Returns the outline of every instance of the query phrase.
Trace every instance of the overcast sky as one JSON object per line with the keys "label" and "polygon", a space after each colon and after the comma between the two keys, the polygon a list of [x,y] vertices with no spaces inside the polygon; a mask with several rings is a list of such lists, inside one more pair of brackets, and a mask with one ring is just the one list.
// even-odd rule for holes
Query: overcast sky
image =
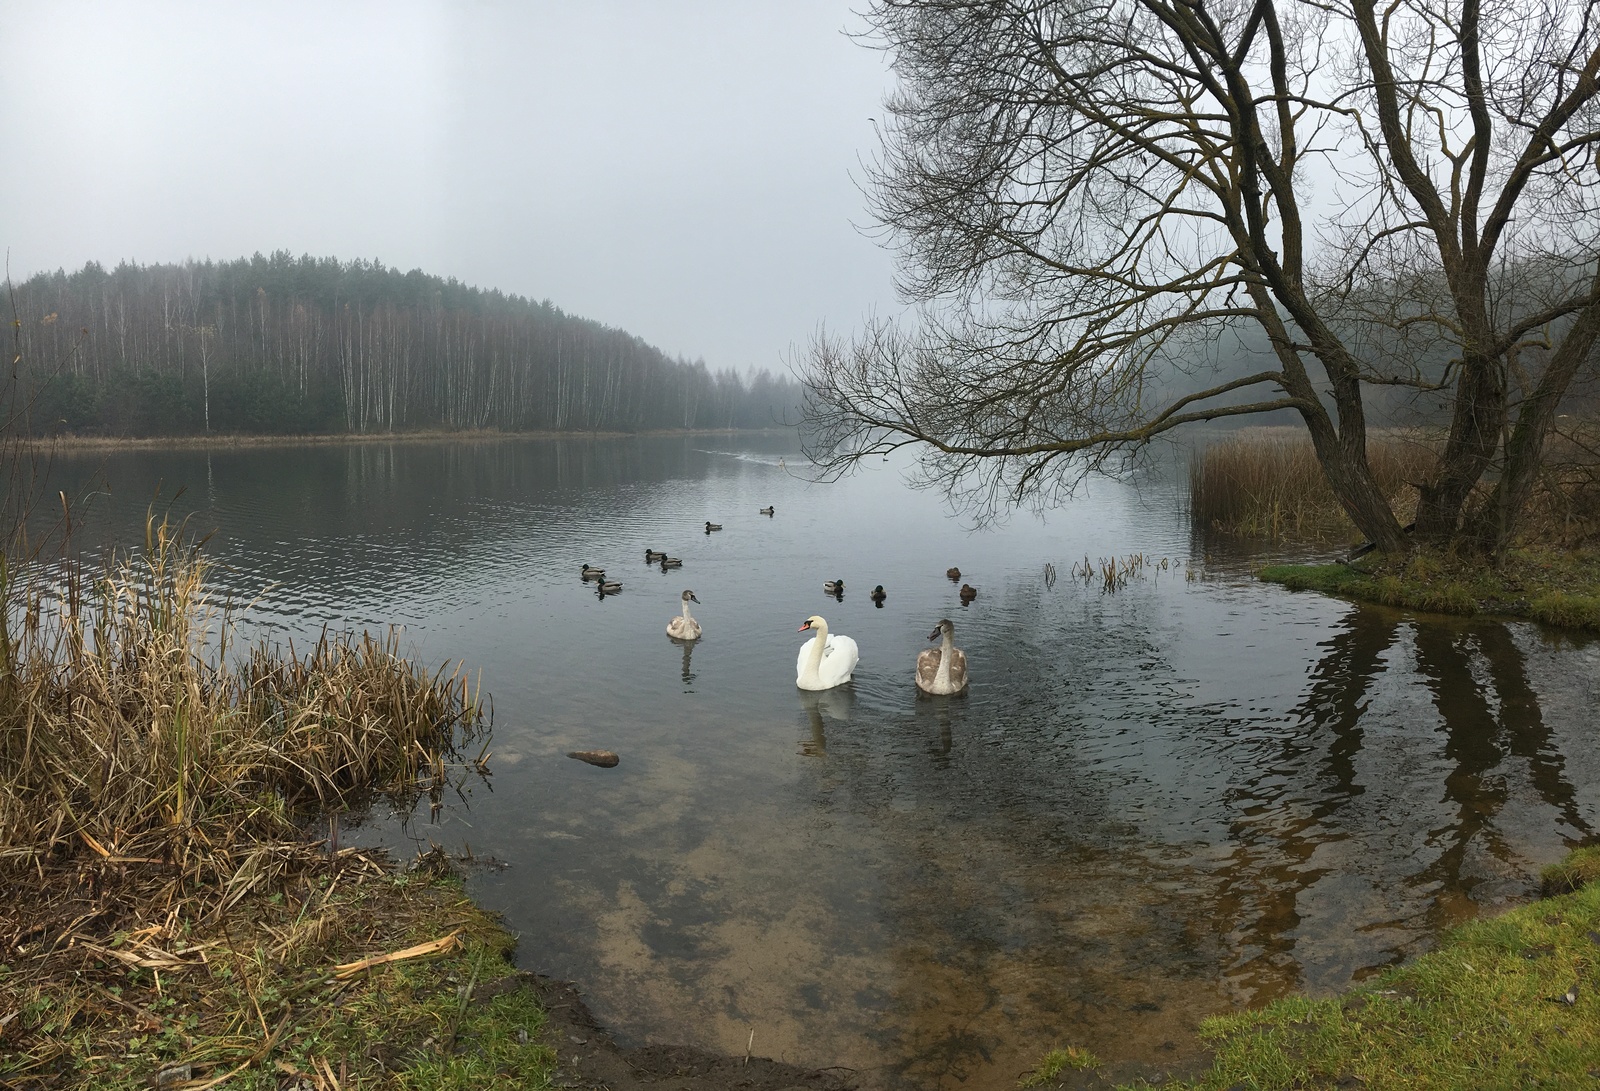
{"label": "overcast sky", "polygon": [[871,310],[895,310],[890,256],[857,228],[869,223],[856,181],[878,144],[871,123],[890,84],[885,57],[846,36],[862,26],[847,0],[511,3],[494,0],[197,4],[0,0],[0,160],[0,235],[14,278],[91,261],[147,263],[276,251],[367,258],[551,301],[568,311],[628,329],[668,351],[723,367],[779,367],[820,323],[849,329]]}

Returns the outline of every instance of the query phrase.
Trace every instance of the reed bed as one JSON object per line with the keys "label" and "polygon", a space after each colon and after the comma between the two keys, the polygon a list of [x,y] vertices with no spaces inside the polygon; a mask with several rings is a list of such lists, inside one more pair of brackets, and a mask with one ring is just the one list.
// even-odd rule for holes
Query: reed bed
{"label": "reed bed", "polygon": [[[1199,451],[1190,462],[1190,512],[1197,525],[1245,537],[1330,539],[1356,537],[1356,532],[1329,487],[1308,437],[1295,429],[1248,429]],[[1427,479],[1437,458],[1426,444],[1411,436],[1391,434],[1374,437],[1368,444],[1368,458],[1376,480],[1403,521],[1409,521],[1417,500],[1417,485]]]}
{"label": "reed bed", "polygon": [[[440,794],[452,770],[466,768],[458,749],[487,732],[484,706],[462,670],[421,671],[400,654],[398,633],[323,635],[305,655],[264,641],[236,650],[235,610],[215,600],[206,583],[208,561],[185,541],[180,527],[150,520],[142,553],[119,555],[95,572],[71,564],[28,579],[0,566],[0,673],[0,886],[31,903],[52,898],[80,905],[101,931],[119,919],[168,911],[194,919],[222,913],[247,893],[328,857],[303,828],[310,816],[354,807],[370,792]],[[0,953],[47,936],[51,914],[35,903],[10,936],[0,925]],[[75,931],[70,925],[49,941],[58,944]]]}

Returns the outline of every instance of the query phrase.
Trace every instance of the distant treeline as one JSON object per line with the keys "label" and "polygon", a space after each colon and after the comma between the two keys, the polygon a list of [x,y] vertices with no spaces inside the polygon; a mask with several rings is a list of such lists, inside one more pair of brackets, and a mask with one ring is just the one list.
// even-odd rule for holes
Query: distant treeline
{"label": "distant treeline", "polygon": [[605,431],[768,427],[793,418],[802,393],[794,380],[762,371],[750,379],[669,356],[627,332],[567,314],[551,304],[374,263],[276,254],[234,261],[120,266],[109,272],[96,262],[72,273],[38,274],[14,289],[21,351],[20,396],[34,431],[148,436],[201,433],[366,433],[428,429]]}

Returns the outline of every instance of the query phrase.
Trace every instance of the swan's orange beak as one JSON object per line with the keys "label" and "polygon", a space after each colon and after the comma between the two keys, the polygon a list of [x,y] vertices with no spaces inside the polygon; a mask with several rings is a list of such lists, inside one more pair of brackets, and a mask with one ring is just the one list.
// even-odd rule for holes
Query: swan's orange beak
{"label": "swan's orange beak", "polygon": [[809,619],[801,625],[796,631],[806,631],[811,628],[811,624]]}

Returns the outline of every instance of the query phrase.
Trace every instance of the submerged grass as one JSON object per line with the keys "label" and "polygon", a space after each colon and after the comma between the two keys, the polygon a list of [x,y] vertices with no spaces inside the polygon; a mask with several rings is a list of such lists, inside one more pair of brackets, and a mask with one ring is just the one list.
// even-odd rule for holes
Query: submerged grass
{"label": "submerged grass", "polygon": [[1464,615],[1483,613],[1527,618],[1572,629],[1600,632],[1600,553],[1581,551],[1562,553],[1520,549],[1511,551],[1499,569],[1472,558],[1464,559],[1420,551],[1399,559],[1374,555],[1353,564],[1267,566],[1258,571],[1259,578],[1297,590],[1309,590],[1409,609]]}

